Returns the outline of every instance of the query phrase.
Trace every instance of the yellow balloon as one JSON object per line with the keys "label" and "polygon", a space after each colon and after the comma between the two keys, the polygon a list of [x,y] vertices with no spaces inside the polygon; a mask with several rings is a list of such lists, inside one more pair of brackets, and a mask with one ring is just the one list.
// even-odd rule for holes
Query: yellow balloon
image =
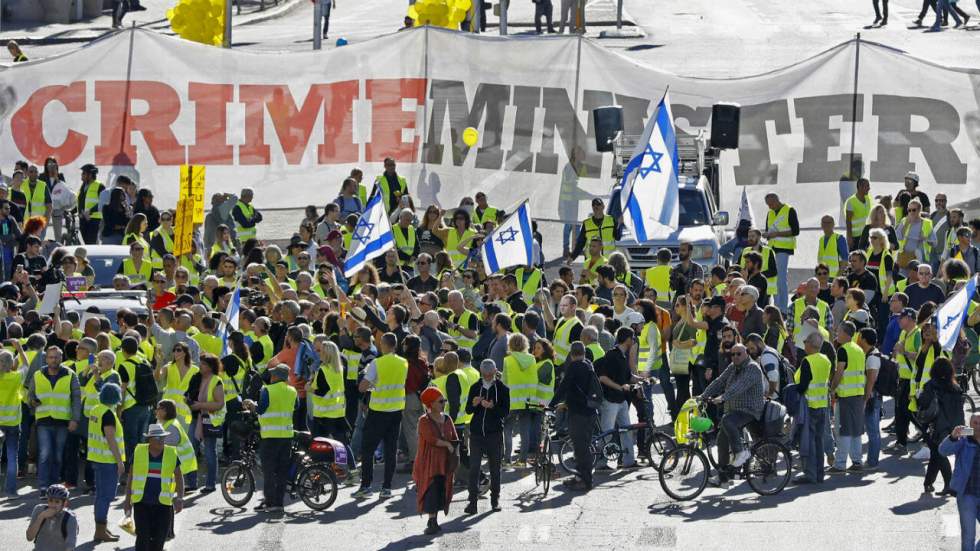
{"label": "yellow balloon", "polygon": [[479,132],[475,128],[471,127],[467,127],[463,132],[462,137],[464,144],[469,147],[473,147],[477,143],[479,136]]}

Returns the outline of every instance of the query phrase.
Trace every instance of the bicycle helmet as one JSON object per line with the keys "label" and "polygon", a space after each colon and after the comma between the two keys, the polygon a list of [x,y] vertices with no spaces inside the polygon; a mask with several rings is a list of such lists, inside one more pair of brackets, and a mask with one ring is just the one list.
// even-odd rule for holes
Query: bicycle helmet
{"label": "bicycle helmet", "polygon": [[69,500],[69,491],[64,485],[60,484],[54,484],[45,489],[45,497],[49,499],[56,499]]}

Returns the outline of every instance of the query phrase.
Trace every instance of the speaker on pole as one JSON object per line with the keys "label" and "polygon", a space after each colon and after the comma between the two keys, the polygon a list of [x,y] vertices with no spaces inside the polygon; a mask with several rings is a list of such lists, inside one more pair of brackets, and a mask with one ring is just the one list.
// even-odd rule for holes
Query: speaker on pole
{"label": "speaker on pole", "polygon": [[739,141],[740,111],[740,105],[732,103],[719,103],[712,106],[711,128],[710,147],[718,149],[737,149]]}
{"label": "speaker on pole", "polygon": [[595,130],[596,150],[600,152],[610,152],[614,151],[613,143],[618,133],[624,129],[622,111],[622,107],[618,106],[605,106],[593,109],[593,113]]}

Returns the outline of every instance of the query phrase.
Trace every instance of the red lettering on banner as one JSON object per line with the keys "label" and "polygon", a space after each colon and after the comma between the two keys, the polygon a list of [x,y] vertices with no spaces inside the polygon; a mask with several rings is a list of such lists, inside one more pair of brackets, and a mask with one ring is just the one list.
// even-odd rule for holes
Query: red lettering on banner
{"label": "red lettering on banner", "polygon": [[404,79],[374,79],[366,81],[367,98],[372,101],[372,128],[371,141],[366,144],[365,154],[367,162],[380,162],[386,157],[391,157],[400,162],[412,162],[416,161],[419,139],[416,134],[408,144],[402,140],[402,130],[405,128],[416,129],[416,110],[407,111],[402,108],[402,98],[416,99],[418,106],[425,102],[426,80],[423,78],[406,78]]}
{"label": "red lettering on banner", "polygon": [[[265,142],[265,112],[268,112],[287,163],[294,165],[300,164],[311,137],[314,124],[323,106],[334,103],[333,85],[319,84],[310,87],[301,108],[297,109],[293,96],[286,85],[240,85],[239,90],[239,101],[246,105],[245,128],[246,142],[239,150],[239,163],[243,165],[254,164],[265,165],[270,163],[270,147]],[[337,101],[341,100],[344,93],[351,94],[349,83],[338,83],[347,87],[346,92],[342,86]],[[324,143],[328,142],[326,134],[331,115],[327,114],[324,126]],[[348,120],[348,127],[339,129],[347,133],[352,146],[352,131]],[[318,149],[318,157],[329,156],[321,145]],[[354,91],[350,98],[356,97],[356,83],[353,83]],[[350,161],[356,161],[356,150]],[[351,155],[349,150],[344,152]]]}
{"label": "red lettering on banner", "polygon": [[[153,81],[96,81],[95,86],[95,99],[101,103],[101,143],[95,147],[95,165],[113,164],[116,159],[128,159],[135,165],[139,159],[131,138],[132,131],[140,131],[152,156],[157,165],[184,165],[186,157],[184,147],[177,141],[171,126],[180,114],[181,104],[177,92],[165,83]],[[148,106],[146,114],[132,115],[132,100],[144,100]]]}
{"label": "red lettering on banner", "polygon": [[188,86],[188,97],[195,105],[195,143],[188,146],[188,164],[232,165],[234,160],[234,147],[227,143],[227,105],[233,100],[234,84],[211,84],[192,82]]}
{"label": "red lettering on banner", "polygon": [[70,164],[79,157],[87,141],[87,136],[69,128],[65,138],[60,145],[49,144],[44,137],[44,111],[48,104],[56,101],[62,104],[67,112],[84,112],[86,107],[85,103],[86,83],[79,81],[66,86],[60,85],[47,86],[37,89],[11,118],[10,125],[13,139],[20,153],[31,162],[41,165],[48,156],[57,158],[60,164]]}
{"label": "red lettering on banner", "polygon": [[358,96],[358,81],[353,80],[332,83],[327,86],[327,93],[325,97],[326,107],[324,118],[324,140],[317,150],[318,164],[333,164],[354,163],[358,162],[358,149],[353,140],[353,102]]}

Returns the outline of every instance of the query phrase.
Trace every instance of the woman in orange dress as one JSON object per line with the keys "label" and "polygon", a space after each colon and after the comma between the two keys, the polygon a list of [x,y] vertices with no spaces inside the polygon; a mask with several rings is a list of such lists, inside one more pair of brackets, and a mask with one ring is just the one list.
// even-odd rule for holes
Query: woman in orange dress
{"label": "woman in orange dress", "polygon": [[413,472],[413,478],[417,491],[417,505],[419,512],[428,514],[428,523],[424,533],[431,536],[442,531],[437,522],[437,515],[440,510],[447,514],[452,497],[454,475],[458,461],[456,453],[458,438],[452,419],[444,413],[447,400],[437,388],[429,387],[424,390],[420,397],[427,412],[419,419],[418,431],[419,445]]}

